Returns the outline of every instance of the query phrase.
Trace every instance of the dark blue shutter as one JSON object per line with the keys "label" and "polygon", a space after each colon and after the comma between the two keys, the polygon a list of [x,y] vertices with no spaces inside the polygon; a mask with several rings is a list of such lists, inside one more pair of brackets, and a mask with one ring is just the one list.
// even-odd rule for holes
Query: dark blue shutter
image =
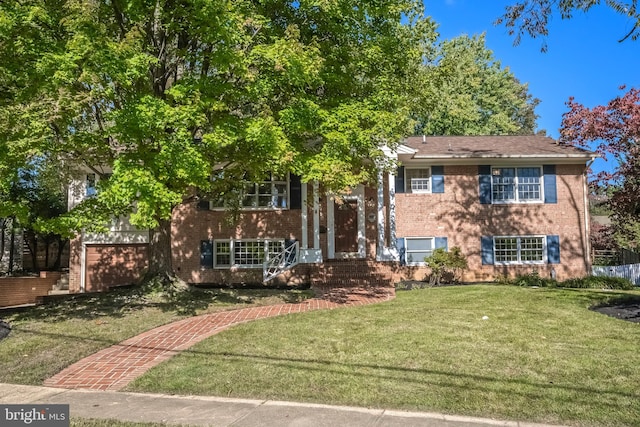
{"label": "dark blue shutter", "polygon": [[200,263],[201,267],[206,268],[213,268],[213,243],[210,241],[201,241],[200,246]]}
{"label": "dark blue shutter", "polygon": [[432,176],[432,193],[444,193],[444,166],[431,166]]}
{"label": "dark blue shutter", "polygon": [[478,167],[479,183],[479,196],[481,204],[491,204],[491,166],[485,165],[481,165]]}
{"label": "dark blue shutter", "polygon": [[560,244],[558,235],[548,235],[547,238],[547,248],[548,262],[551,264],[560,264]]}
{"label": "dark blue shutter", "polygon": [[200,210],[209,210],[210,208],[210,202],[208,199],[204,198],[200,198],[198,201],[197,208]]}
{"label": "dark blue shutter", "polygon": [[544,203],[557,203],[556,175],[556,169],[555,165],[543,165],[544,185]]}
{"label": "dark blue shutter", "polygon": [[448,249],[448,244],[447,237],[436,237],[435,240],[435,249],[439,249],[441,248],[445,250],[446,252]]}
{"label": "dark blue shutter", "polygon": [[493,237],[490,236],[481,236],[481,249],[482,265],[494,265]]}
{"label": "dark blue shutter", "polygon": [[405,167],[403,166],[399,166],[396,173],[395,180],[395,192],[398,193],[405,193]]}
{"label": "dark blue shutter", "polygon": [[397,238],[396,240],[396,244],[400,257],[400,261],[401,265],[406,265],[406,255],[405,242],[405,238]]}
{"label": "dark blue shutter", "polygon": [[290,174],[290,209],[301,209],[302,205],[302,198],[301,191],[302,185],[300,176],[292,174]]}

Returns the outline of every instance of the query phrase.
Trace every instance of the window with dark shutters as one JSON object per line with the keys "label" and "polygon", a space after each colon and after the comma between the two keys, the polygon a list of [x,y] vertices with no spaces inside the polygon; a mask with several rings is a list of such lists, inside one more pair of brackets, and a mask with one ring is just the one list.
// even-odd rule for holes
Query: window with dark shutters
{"label": "window with dark shutters", "polygon": [[546,236],[481,236],[481,256],[483,265],[504,264],[541,264],[545,263],[554,264],[560,264],[560,244],[558,235],[550,235]]}
{"label": "window with dark shutters", "polygon": [[479,187],[479,198],[481,204],[529,203],[557,203],[556,172],[555,165],[517,167],[492,167],[488,165],[482,165],[478,167]]}
{"label": "window with dark shutters", "polygon": [[213,242],[207,240],[203,240],[200,244],[200,266],[203,268],[213,268]]}

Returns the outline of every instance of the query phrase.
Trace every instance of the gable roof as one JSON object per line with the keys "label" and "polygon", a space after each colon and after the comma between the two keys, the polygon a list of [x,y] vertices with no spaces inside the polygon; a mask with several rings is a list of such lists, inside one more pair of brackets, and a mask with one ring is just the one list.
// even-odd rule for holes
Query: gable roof
{"label": "gable roof", "polygon": [[397,150],[398,154],[412,154],[411,158],[418,159],[470,159],[493,158],[529,158],[533,159],[546,158],[582,159],[584,161],[595,157],[594,153],[580,148],[564,144],[560,144],[552,138],[540,135],[490,135],[486,136],[412,136],[405,139]]}

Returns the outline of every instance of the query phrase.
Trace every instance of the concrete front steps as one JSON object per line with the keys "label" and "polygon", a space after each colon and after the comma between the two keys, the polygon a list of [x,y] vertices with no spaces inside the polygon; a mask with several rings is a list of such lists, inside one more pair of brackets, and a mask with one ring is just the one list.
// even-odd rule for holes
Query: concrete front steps
{"label": "concrete front steps", "polygon": [[53,286],[51,290],[48,291],[48,295],[62,295],[69,294],[69,273],[63,273],[57,281]]}

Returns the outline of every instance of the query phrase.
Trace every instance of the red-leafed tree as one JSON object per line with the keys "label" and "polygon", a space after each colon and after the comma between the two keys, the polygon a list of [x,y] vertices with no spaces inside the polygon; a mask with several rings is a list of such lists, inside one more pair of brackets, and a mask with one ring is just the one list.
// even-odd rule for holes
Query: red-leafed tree
{"label": "red-leafed tree", "polygon": [[624,247],[638,248],[640,244],[640,89],[631,88],[622,95],[612,100],[606,105],[588,108],[571,98],[568,103],[569,111],[563,115],[560,141],[584,147],[594,148],[601,155],[617,163],[612,172],[604,171],[594,175],[593,184],[597,186],[608,186],[610,196],[607,202],[611,210],[612,224],[617,242]]}
{"label": "red-leafed tree", "polygon": [[617,245],[613,236],[613,227],[596,222],[592,221],[590,225],[591,234],[590,239],[591,245],[594,250],[614,250],[618,249]]}

